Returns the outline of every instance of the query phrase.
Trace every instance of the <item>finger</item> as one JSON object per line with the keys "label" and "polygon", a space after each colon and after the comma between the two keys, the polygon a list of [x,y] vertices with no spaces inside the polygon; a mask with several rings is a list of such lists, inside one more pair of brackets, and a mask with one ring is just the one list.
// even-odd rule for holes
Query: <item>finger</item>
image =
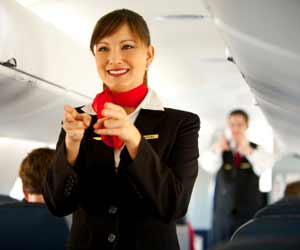
{"label": "finger", "polygon": [[81,113],[83,114],[77,114],[75,118],[77,121],[82,121],[86,128],[90,126],[91,120],[91,116],[85,113]]}
{"label": "finger", "polygon": [[64,111],[69,114],[75,117],[78,113],[72,106],[68,105],[64,105]]}
{"label": "finger", "polygon": [[106,129],[108,128],[104,128],[102,129],[98,129],[94,130],[94,132],[100,135],[109,135],[111,136],[116,135],[114,136],[119,136],[120,132],[120,128],[114,128]]}
{"label": "finger", "polygon": [[120,106],[110,102],[106,102],[104,105],[104,108],[109,109],[116,110],[114,111],[119,111],[123,113],[126,113],[126,111]]}
{"label": "finger", "polygon": [[126,116],[127,115],[122,112],[123,111],[118,110],[108,109],[104,108],[102,111],[102,114],[104,117],[116,119],[124,119]]}
{"label": "finger", "polygon": [[112,128],[119,128],[124,126],[124,120],[109,119],[105,119],[107,120],[104,120],[103,124],[105,128],[109,129]]}
{"label": "finger", "polygon": [[66,113],[65,111],[64,116],[64,123],[70,123],[75,121],[75,119],[70,113]]}
{"label": "finger", "polygon": [[93,126],[94,129],[99,129],[103,127],[105,125],[103,124],[104,120],[108,119],[106,118],[100,118],[100,120],[99,118]]}

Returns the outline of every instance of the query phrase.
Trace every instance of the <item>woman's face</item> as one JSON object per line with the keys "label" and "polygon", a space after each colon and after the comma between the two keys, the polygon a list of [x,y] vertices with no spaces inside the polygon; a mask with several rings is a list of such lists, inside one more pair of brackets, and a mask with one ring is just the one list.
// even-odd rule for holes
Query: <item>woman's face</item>
{"label": "woman's face", "polygon": [[98,74],[107,87],[114,92],[122,92],[130,90],[140,85],[143,81],[145,72],[153,60],[154,50],[152,46],[147,47],[137,36],[133,34],[127,24],[124,24],[113,34],[103,38],[95,46],[95,57]]}

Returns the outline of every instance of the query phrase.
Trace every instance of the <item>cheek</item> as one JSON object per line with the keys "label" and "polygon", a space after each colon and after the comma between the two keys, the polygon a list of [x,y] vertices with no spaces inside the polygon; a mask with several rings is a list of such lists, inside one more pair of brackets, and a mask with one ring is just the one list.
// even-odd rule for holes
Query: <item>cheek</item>
{"label": "cheek", "polygon": [[101,57],[96,57],[95,61],[96,65],[99,70],[102,69],[104,70],[105,68],[105,62],[104,64],[105,60],[105,59]]}

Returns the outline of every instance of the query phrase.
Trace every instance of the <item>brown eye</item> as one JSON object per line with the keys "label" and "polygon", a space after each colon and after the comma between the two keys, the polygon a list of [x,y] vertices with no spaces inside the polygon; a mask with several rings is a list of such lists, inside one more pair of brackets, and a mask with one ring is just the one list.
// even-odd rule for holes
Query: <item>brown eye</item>
{"label": "brown eye", "polygon": [[98,50],[100,52],[105,52],[109,50],[107,47],[101,46],[103,47],[99,47]]}
{"label": "brown eye", "polygon": [[131,45],[129,45],[128,44],[123,46],[122,47],[123,50],[127,50],[135,47]]}

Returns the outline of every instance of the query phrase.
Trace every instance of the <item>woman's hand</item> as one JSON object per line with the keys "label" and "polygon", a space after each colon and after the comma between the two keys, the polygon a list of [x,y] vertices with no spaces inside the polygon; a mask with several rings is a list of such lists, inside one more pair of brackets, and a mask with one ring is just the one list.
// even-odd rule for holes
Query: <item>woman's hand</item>
{"label": "woman's hand", "polygon": [[222,153],[225,151],[231,150],[230,149],[230,147],[228,142],[225,136],[223,134],[219,139],[219,141],[215,144],[214,148],[215,152]]}
{"label": "woman's hand", "polygon": [[63,129],[64,129],[66,133],[65,142],[67,153],[67,158],[68,162],[73,166],[76,160],[79,152],[80,143],[83,137],[85,130],[89,127],[91,120],[91,116],[85,113],[80,114],[72,107],[68,105],[64,106]]}
{"label": "woman's hand", "polygon": [[66,140],[69,140],[70,142],[74,142],[76,143],[81,141],[83,137],[85,129],[89,127],[91,120],[91,116],[85,113],[80,114],[72,107],[68,105],[65,105],[64,108],[63,129],[65,130],[66,134]]}
{"label": "woman's hand", "polygon": [[247,156],[251,155],[253,152],[253,150],[247,138],[245,137],[247,136],[243,136],[242,138],[241,136],[239,143],[237,145],[237,151],[241,154]]}
{"label": "woman's hand", "polygon": [[94,125],[95,133],[102,135],[117,136],[123,140],[131,157],[134,159],[136,155],[139,144],[141,139],[141,135],[138,130],[130,120],[125,110],[120,106],[112,103],[106,102],[102,111],[103,118],[99,119]]}

